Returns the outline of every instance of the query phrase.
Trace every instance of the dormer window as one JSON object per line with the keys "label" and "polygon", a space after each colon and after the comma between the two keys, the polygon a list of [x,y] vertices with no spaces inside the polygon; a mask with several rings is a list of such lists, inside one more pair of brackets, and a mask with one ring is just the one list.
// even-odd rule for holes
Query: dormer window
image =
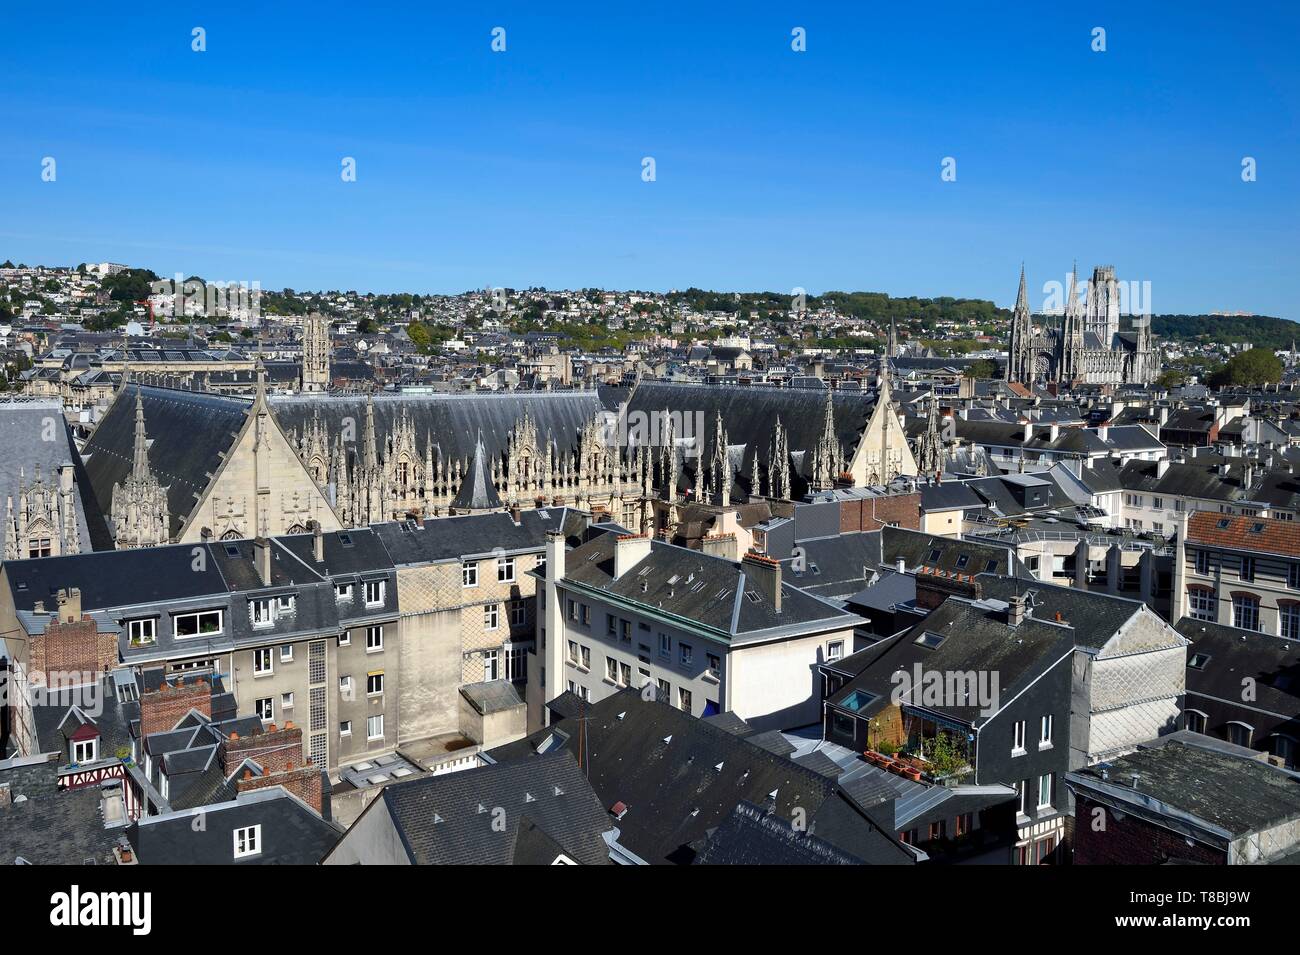
{"label": "dormer window", "polygon": [[236,828],[233,833],[233,852],[235,860],[261,854],[261,824],[246,827]]}
{"label": "dormer window", "polygon": [[385,582],[381,580],[379,581],[367,581],[365,584],[365,602],[367,607],[382,606],[384,602],[385,586]]}
{"label": "dormer window", "polygon": [[272,608],[272,603],[270,599],[258,599],[249,601],[250,620],[253,627],[269,627],[273,625],[275,617]]}
{"label": "dormer window", "polygon": [[73,741],[72,746],[72,763],[77,764],[86,764],[95,762],[98,757],[98,738],[85,739],[87,740]]}
{"label": "dormer window", "polygon": [[336,584],[334,587],[335,596],[337,601],[352,601],[352,584]]}
{"label": "dormer window", "polygon": [[127,626],[129,639],[131,646],[142,646],[151,645],[156,642],[156,618],[149,618],[128,621]]}

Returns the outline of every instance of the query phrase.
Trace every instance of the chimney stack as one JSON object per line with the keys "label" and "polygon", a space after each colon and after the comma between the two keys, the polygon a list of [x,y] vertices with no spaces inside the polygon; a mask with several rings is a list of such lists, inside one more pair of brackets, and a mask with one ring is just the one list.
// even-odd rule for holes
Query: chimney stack
{"label": "chimney stack", "polygon": [[629,535],[618,535],[615,540],[614,559],[614,579],[621,579],[625,573],[642,560],[649,556],[651,551],[651,538],[647,535]]}
{"label": "chimney stack", "polygon": [[1018,627],[1024,620],[1026,613],[1026,600],[1024,595],[1018,593],[1011,596],[1008,602],[1007,619],[1008,625],[1012,627]]}
{"label": "chimney stack", "polygon": [[782,607],[782,568],[780,563],[774,559],[753,551],[749,551],[741,563],[747,580],[751,582],[770,601],[775,611],[780,614]]}
{"label": "chimney stack", "polygon": [[270,586],[272,578],[271,573],[271,552],[269,538],[258,536],[254,542],[254,553],[256,569],[263,586]]}
{"label": "chimney stack", "polygon": [[324,559],[324,552],[322,526],[319,520],[312,521],[313,547],[314,560],[318,563],[323,563]]}

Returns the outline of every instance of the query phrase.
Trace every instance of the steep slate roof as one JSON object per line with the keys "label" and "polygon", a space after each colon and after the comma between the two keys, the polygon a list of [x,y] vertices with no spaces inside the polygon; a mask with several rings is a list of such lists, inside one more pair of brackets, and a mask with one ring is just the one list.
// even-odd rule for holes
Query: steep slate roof
{"label": "steep slate roof", "polygon": [[671,614],[735,639],[760,631],[796,626],[809,630],[819,627],[850,627],[863,622],[861,618],[843,612],[830,603],[802,591],[787,581],[782,584],[782,610],[778,613],[769,600],[746,575],[743,564],[654,540],[649,554],[617,579],[613,578],[615,534],[604,534],[566,553],[565,580],[593,588],[610,597],[640,605],[648,611]]}
{"label": "steep slate roof", "polygon": [[[564,392],[497,392],[462,394],[378,395],[373,398],[376,443],[381,449],[404,412],[411,418],[419,452],[423,455],[426,436],[431,435],[435,446],[435,459],[468,461],[473,457],[476,438],[481,432],[488,461],[505,456],[508,438],[526,410],[536,426],[538,444],[544,446],[548,433],[561,451],[575,450],[581,429],[604,409],[596,391],[568,391]],[[357,442],[361,441],[366,412],[365,396],[304,395],[268,397],[268,404],[285,433],[303,433],[318,413],[333,437],[339,433],[346,418],[352,420]]]}
{"label": "steep slate roof", "polygon": [[748,802],[742,801],[713,833],[692,864],[699,865],[863,865],[861,860],[810,834],[796,830],[791,824]]}
{"label": "steep slate roof", "polygon": [[[1028,617],[1014,629],[1005,622],[1005,615],[980,604],[953,596],[905,634],[889,639],[869,667],[827,700],[830,704],[843,707],[851,696],[861,691],[873,697],[855,711],[865,716],[880,711],[888,704],[895,689],[893,674],[900,669],[911,674],[915,663],[932,672],[990,671],[999,674],[999,699],[1010,700],[1074,648],[1074,632],[1070,627]],[[994,714],[982,712],[978,701],[968,705],[925,705],[924,709],[939,713],[972,726],[981,725]],[[916,639],[928,632],[944,637],[942,644],[932,649],[919,645]],[[902,704],[920,706],[922,701],[904,694]]]}
{"label": "steep slate roof", "polygon": [[484,511],[500,508],[502,502],[489,474],[489,463],[480,433],[476,440],[473,457],[468,472],[462,480],[456,495],[451,503],[452,509]]}
{"label": "steep slate roof", "polygon": [[[57,486],[59,466],[73,463],[77,492],[75,502],[80,549],[86,551],[91,549],[93,521],[88,525],[86,508],[82,497],[90,494],[90,486],[63,415],[61,399],[0,400],[0,433],[6,449],[0,456],[0,509],[10,498],[17,511],[20,478],[29,488],[38,472],[43,481]],[[8,521],[0,521],[0,555],[8,533]],[[54,428],[54,440],[44,440],[50,426]],[[95,516],[93,504],[90,516]]]}
{"label": "steep slate roof", "polygon": [[[834,794],[834,780],[768,751],[722,727],[695,718],[666,703],[644,700],[638,691],[626,689],[593,704],[579,704],[580,717],[565,719],[523,740],[490,751],[490,757],[528,769],[537,765],[539,746],[553,753],[558,746],[575,755],[581,753],[583,771],[606,810],[622,801],[628,811],[620,819],[608,818],[620,832],[618,843],[649,863],[690,863],[714,828],[724,822],[742,800],[773,811],[782,820],[793,820],[796,807],[805,811],[819,838],[828,838],[821,829],[818,812]],[[910,861],[906,853],[863,817],[854,826],[841,827],[873,847],[870,857],[850,848],[853,854],[876,861],[881,852],[894,853],[901,864]]]}
{"label": "steep slate roof", "polygon": [[[570,754],[560,752],[523,763],[503,763],[462,772],[426,777],[385,787],[380,794],[411,863],[419,865],[452,864],[509,864],[519,855],[534,857],[540,846],[552,843],[581,865],[607,864],[609,850],[602,834],[615,827]],[[493,828],[495,809],[503,809],[504,830]],[[537,828],[549,840],[540,844],[532,828]]]}
{"label": "steep slate roof", "polygon": [[[278,785],[243,793],[226,802],[143,817],[126,829],[126,833],[142,864],[249,865],[313,865],[319,862],[340,838],[341,827],[322,818],[308,805]],[[236,828],[261,824],[261,849],[256,856],[234,861],[232,833]],[[195,820],[201,814],[205,824],[196,828]]]}
{"label": "steep slate roof", "polygon": [[1008,601],[1014,594],[1026,595],[1026,611],[1028,616],[1055,622],[1056,614],[1060,613],[1062,621],[1073,628],[1078,646],[1101,647],[1117,631],[1142,610],[1143,605],[1140,601],[1104,593],[1087,591],[1063,585],[1049,584],[1034,580],[1015,580],[990,574],[982,574],[977,577],[984,598]]}
{"label": "steep slate roof", "polygon": [[1187,652],[1189,661],[1199,654],[1209,657],[1201,667],[1186,667],[1186,687],[1188,695],[1202,695],[1221,700],[1241,699],[1244,678],[1255,680],[1255,697],[1250,706],[1293,721],[1300,712],[1300,642],[1269,634],[1244,630],[1184,616],[1175,628],[1191,642]]}
{"label": "steep slate roof", "polygon": [[[414,522],[393,522],[372,526],[373,531],[395,564],[404,565],[456,560],[466,557],[496,553],[510,554],[544,547],[547,531],[563,529],[569,509],[562,507],[520,511],[520,524],[515,524],[510,514],[503,512],[449,517],[426,521],[422,527]],[[306,547],[310,553],[311,535],[304,535]],[[327,566],[330,561],[327,551]]]}
{"label": "steep slate roof", "polygon": [[176,535],[229,452],[244,422],[251,403],[247,399],[129,383],[118,395],[84,447],[85,467],[99,509],[105,516],[111,512],[113,488],[129,474],[133,461],[136,393],[142,397],[150,469],[167,491],[170,534]]}
{"label": "steep slate roof", "polygon": [[[821,436],[827,391],[819,389],[783,389],[759,387],[683,384],[658,381],[642,381],[634,389],[628,402],[628,412],[654,413],[666,410],[702,414],[706,438],[711,445],[716,417],[720,411],[730,445],[751,445],[759,451],[764,464],[770,447],[773,428],[778,416],[787,432],[790,451],[815,449]],[[861,392],[831,392],[837,438],[846,450],[855,448],[868,421],[873,405]]]}
{"label": "steep slate roof", "polygon": [[101,789],[97,786],[65,791],[55,789],[56,763],[52,762],[23,767],[21,781],[17,778],[18,772],[0,767],[0,783],[11,783],[11,797],[27,796],[1,810],[3,822],[0,826],[0,864],[11,865],[21,858],[34,865],[116,864],[113,847],[119,843],[124,831],[122,827],[106,828],[101,803]]}

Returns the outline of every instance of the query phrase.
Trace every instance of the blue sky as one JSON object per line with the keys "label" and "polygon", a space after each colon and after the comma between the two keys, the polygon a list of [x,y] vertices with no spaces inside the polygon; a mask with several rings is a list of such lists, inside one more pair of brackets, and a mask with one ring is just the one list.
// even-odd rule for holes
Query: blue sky
{"label": "blue sky", "polygon": [[[1023,259],[1034,290],[1078,265],[1115,264],[1120,278],[1150,281],[1155,312],[1240,310],[1300,318],[1295,278],[1300,216],[1300,65],[1295,54],[1300,18],[1294,4],[1151,3],[823,4],[597,4],[546,17],[535,4],[426,5],[422,8],[321,2],[294,13],[265,4],[171,5],[147,16],[97,5],[27,19],[0,35],[4,120],[0,134],[0,258],[54,264],[109,260],[273,287],[452,293],[483,286],[864,290],[985,297],[1009,306]],[[1242,157],[1257,159],[1258,181],[1241,182]],[[357,182],[340,180],[342,157],[356,158]],[[957,159],[957,181],[940,181],[942,158]],[[807,29],[807,52],[790,50],[793,27]],[[506,28],[506,52],[490,51],[493,27]],[[57,181],[40,181],[44,156],[56,158]],[[206,29],[207,52],[191,52],[193,27]],[[1092,52],[1092,28],[1106,28],[1106,53]],[[644,156],[655,157],[657,181],[641,181]]]}

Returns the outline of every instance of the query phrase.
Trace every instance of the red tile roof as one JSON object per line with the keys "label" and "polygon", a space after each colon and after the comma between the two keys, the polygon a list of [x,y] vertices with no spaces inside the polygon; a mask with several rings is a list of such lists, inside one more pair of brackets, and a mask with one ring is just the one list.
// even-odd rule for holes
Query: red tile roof
{"label": "red tile roof", "polygon": [[1300,523],[1273,518],[1226,515],[1205,511],[1191,513],[1188,522],[1187,539],[1189,543],[1204,544],[1242,551],[1256,551],[1296,557],[1300,557]]}

